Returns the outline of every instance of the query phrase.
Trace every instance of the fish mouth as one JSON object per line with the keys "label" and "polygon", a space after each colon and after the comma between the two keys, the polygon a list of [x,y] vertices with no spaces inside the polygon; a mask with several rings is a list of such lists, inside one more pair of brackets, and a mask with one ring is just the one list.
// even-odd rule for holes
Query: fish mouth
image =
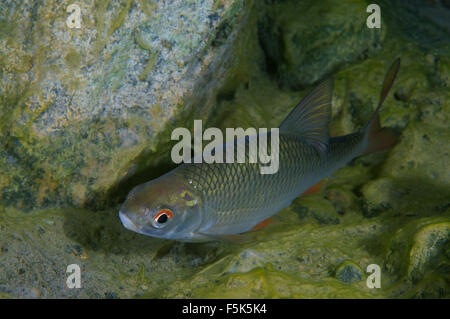
{"label": "fish mouth", "polygon": [[121,211],[119,211],[119,216],[122,223],[125,228],[132,231],[142,235],[151,236],[159,238],[159,236],[154,236],[152,230],[147,226],[137,226],[129,216]]}
{"label": "fish mouth", "polygon": [[155,230],[145,225],[141,226],[136,225],[136,223],[125,213],[121,211],[119,211],[119,217],[124,227],[127,229],[142,235],[150,236],[158,238],[162,238],[162,236],[159,236],[155,234]]}
{"label": "fish mouth", "polygon": [[121,211],[119,211],[119,216],[122,223],[124,227],[132,231],[140,233],[140,230],[136,225],[126,214]]}

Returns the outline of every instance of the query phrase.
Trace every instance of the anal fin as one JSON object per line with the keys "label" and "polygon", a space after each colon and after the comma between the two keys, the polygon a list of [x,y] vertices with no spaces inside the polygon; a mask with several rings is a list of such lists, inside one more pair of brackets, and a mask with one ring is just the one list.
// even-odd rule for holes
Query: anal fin
{"label": "anal fin", "polygon": [[329,179],[325,179],[320,181],[306,190],[301,196],[305,196],[317,193],[321,191],[324,187],[328,180]]}
{"label": "anal fin", "polygon": [[262,221],[256,225],[251,228],[250,231],[255,231],[263,228],[268,226],[269,225],[274,223],[275,221],[276,220],[272,217],[270,217]]}
{"label": "anal fin", "polygon": [[216,240],[223,241],[231,243],[244,243],[249,241],[249,239],[247,236],[238,234],[211,234],[199,233],[202,235],[211,239]]}

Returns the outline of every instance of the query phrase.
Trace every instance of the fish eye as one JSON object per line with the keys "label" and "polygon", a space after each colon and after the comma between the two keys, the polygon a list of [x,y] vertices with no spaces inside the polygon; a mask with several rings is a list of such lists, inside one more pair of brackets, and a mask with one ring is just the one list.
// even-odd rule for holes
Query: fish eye
{"label": "fish eye", "polygon": [[152,224],[152,226],[156,228],[160,228],[164,227],[168,220],[173,217],[173,213],[168,209],[162,209],[157,213],[153,219]]}

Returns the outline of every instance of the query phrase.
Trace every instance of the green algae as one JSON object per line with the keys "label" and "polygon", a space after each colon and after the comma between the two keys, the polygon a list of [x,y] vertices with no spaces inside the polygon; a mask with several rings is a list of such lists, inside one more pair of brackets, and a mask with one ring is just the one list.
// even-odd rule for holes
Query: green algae
{"label": "green algae", "polygon": [[98,33],[100,35],[96,40],[94,44],[93,51],[96,52],[96,55],[99,55],[101,51],[104,47],[105,46],[107,37],[103,37],[104,34],[107,27],[105,19],[106,11],[109,5],[109,1],[96,1],[95,4],[94,8],[95,16],[95,26]]}
{"label": "green algae", "polygon": [[[364,1],[344,1],[337,6],[333,1],[323,1],[319,3],[311,1],[304,1],[300,3],[296,1],[275,2],[270,8],[266,19],[260,23],[263,29],[262,44],[280,81],[281,85],[298,89],[309,85],[349,64],[363,60],[379,52],[386,33],[384,28],[378,29],[370,29],[365,26],[366,16],[360,13],[365,12],[368,2]],[[310,17],[321,17],[315,20]],[[308,23],[303,22],[308,19]]]}
{"label": "green algae", "polygon": [[424,226],[415,234],[413,238],[409,256],[410,261],[408,267],[408,277],[414,282],[420,281],[429,269],[430,267],[429,263],[434,263],[433,267],[438,267],[443,274],[448,274],[449,266],[450,266],[443,256],[447,252],[443,251],[446,246],[448,250],[450,231],[450,222],[440,222],[442,223],[431,224]]}
{"label": "green algae", "polygon": [[[445,246],[448,241],[448,229],[449,213],[447,212],[444,216],[425,218],[419,219],[408,223],[398,230],[390,237],[389,242],[390,247],[386,255],[385,267],[390,272],[404,278],[408,281],[419,281],[424,275],[424,267],[428,262],[428,270],[435,272],[434,268],[445,267],[440,269],[442,275],[446,274],[446,266],[448,269],[448,261],[440,262],[435,260],[436,253]],[[446,258],[444,253],[442,257]]]}
{"label": "green algae", "polygon": [[140,6],[148,18],[150,18],[156,5],[155,4],[153,1],[145,0],[140,0]]}
{"label": "green algae", "polygon": [[143,40],[142,33],[138,31],[137,31],[133,34],[135,35],[134,37],[135,41],[139,46],[139,47],[144,50],[150,51],[153,48],[148,44],[146,42],[144,38]]}
{"label": "green algae", "polygon": [[261,268],[256,268],[249,272],[229,275],[221,279],[213,285],[200,289],[193,294],[193,298],[225,298],[229,299],[240,298],[249,298],[253,299],[268,298],[367,298],[372,298],[375,296],[369,292],[355,292],[355,289],[346,286],[332,279],[325,280],[319,284],[311,280],[303,280],[272,269]]}
{"label": "green algae", "polygon": [[361,281],[364,277],[363,271],[362,270],[359,266],[359,265],[354,262],[350,260],[346,260],[337,267],[335,271],[335,277],[341,281],[341,282],[348,283],[357,282]]}
{"label": "green algae", "polygon": [[132,0],[126,0],[120,2],[120,9],[116,16],[113,19],[108,31],[108,35],[110,36],[115,31],[122,25],[126,15],[128,12],[131,6],[132,2]]}
{"label": "green algae", "polygon": [[65,57],[65,61],[66,61],[70,68],[74,69],[78,67],[80,65],[80,61],[81,59],[80,54],[74,49],[70,49],[72,50],[68,50],[68,52]]}
{"label": "green algae", "polygon": [[159,55],[159,52],[151,52],[147,62],[143,71],[142,72],[139,76],[139,78],[141,81],[145,79],[149,73],[154,67]]}
{"label": "green algae", "polygon": [[[213,99],[205,103],[183,95],[184,89],[176,87],[171,96],[161,89],[151,105],[143,105],[137,108],[138,116],[119,114],[122,119],[115,123],[116,115],[103,119],[106,110],[98,110],[102,99],[121,92],[129,70],[130,49],[136,43],[141,49],[150,51],[133,79],[144,82],[155,69],[161,69],[159,48],[153,48],[141,39],[135,28],[128,28],[127,19],[137,12],[131,1],[96,1],[86,8],[82,6],[82,28],[78,30],[68,30],[64,22],[67,15],[59,3],[50,1],[44,6],[36,6],[37,12],[20,28],[15,26],[15,19],[23,19],[18,8],[12,6],[14,14],[1,14],[9,19],[1,23],[12,27],[13,33],[2,32],[1,36],[6,38],[6,54],[1,53],[2,71],[16,80],[2,82],[0,94],[0,125],[1,143],[8,149],[2,150],[3,159],[10,157],[9,164],[0,167],[3,200],[13,205],[34,207],[39,206],[65,204],[83,206],[93,202],[99,207],[107,205],[110,200],[108,196],[122,180],[128,176],[139,156],[148,156],[144,161],[147,169],[157,164],[154,160],[163,156],[148,155],[157,148],[152,143],[159,139],[154,137],[165,128],[172,113],[181,110],[176,105],[183,105],[190,109],[194,105],[201,105],[204,111],[210,109]],[[201,54],[212,56],[208,47],[185,36],[182,28],[178,28],[172,39],[164,39],[162,46],[166,49],[173,50],[173,39],[178,47],[174,59],[178,67],[183,67],[200,44],[200,52],[197,58],[202,58]],[[239,7],[225,1],[223,7],[217,9],[219,15],[225,15],[231,31],[239,15]],[[125,130],[131,131],[140,146],[119,150],[123,141],[113,133]],[[61,45],[65,41],[55,41],[55,36],[60,34],[51,29],[52,24],[69,33],[69,45]],[[154,2],[141,1],[141,9],[149,16],[159,8]],[[92,38],[92,45],[78,47],[74,43]],[[53,57],[54,51],[61,52],[61,62]],[[161,12],[154,18],[159,21],[157,27],[163,22]],[[163,111],[156,113],[152,110],[153,103]],[[95,69],[87,78],[83,73],[88,69]],[[214,90],[201,89],[206,95],[211,95]],[[51,115],[55,113],[64,114],[56,120]],[[34,27],[27,32],[30,21],[34,21]],[[96,64],[105,65],[102,70],[96,69]],[[177,123],[183,126],[191,117]],[[224,38],[226,48],[232,42]],[[22,48],[18,43],[28,43]],[[166,152],[167,146],[160,150]]]}
{"label": "green algae", "polygon": [[[415,220],[406,225],[403,215],[385,213],[375,218],[364,218],[359,204],[359,218],[346,219],[347,210],[340,218],[340,224],[310,223],[298,218],[292,206],[280,212],[278,222],[268,228],[250,234],[251,240],[243,246],[224,243],[188,244],[169,242],[132,233],[123,228],[117,216],[117,209],[97,212],[75,209],[58,209],[37,211],[26,213],[17,209],[6,209],[0,216],[2,256],[4,263],[10,265],[4,275],[8,276],[18,269],[15,252],[24,249],[29,255],[22,260],[23,265],[41,260],[43,269],[27,270],[26,276],[32,277],[37,272],[43,272],[45,280],[51,282],[44,288],[39,288],[44,296],[66,295],[99,297],[108,294],[122,298],[133,297],[232,298],[374,298],[422,296],[443,296],[440,290],[430,283],[430,271],[444,289],[449,262],[444,251],[448,234],[449,214]],[[350,259],[353,264],[357,262],[363,270],[368,265],[374,263],[382,266],[382,289],[368,289],[363,276],[361,281],[345,283],[335,277],[342,267],[348,265]],[[82,266],[87,277],[83,291],[75,295],[71,292],[58,290],[54,285],[53,272],[64,278],[63,271],[67,264],[76,262]],[[49,253],[53,256],[51,269],[46,262]],[[40,253],[34,248],[46,246],[45,250]],[[0,287],[6,278],[0,276]]]}

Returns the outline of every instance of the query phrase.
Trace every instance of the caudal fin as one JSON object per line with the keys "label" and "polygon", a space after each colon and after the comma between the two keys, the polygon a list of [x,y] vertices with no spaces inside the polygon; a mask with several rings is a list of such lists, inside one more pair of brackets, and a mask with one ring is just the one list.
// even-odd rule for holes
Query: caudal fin
{"label": "caudal fin", "polygon": [[380,124],[379,115],[379,111],[395,79],[399,69],[400,65],[400,60],[399,58],[394,61],[386,75],[381,92],[380,96],[379,103],[374,113],[365,128],[365,137],[367,141],[367,146],[361,154],[366,154],[383,150],[387,149],[391,147],[395,144],[397,140],[397,136],[391,129],[387,128],[381,128]]}

